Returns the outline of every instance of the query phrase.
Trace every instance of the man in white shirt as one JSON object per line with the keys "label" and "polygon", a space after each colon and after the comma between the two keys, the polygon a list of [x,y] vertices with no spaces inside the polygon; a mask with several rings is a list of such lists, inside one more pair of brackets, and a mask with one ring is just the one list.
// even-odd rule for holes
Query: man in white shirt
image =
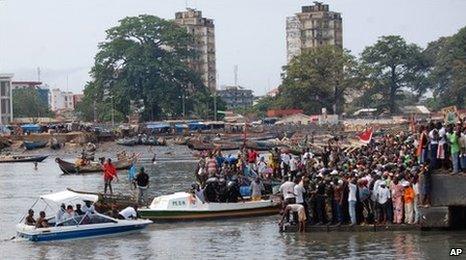
{"label": "man in white shirt", "polygon": [[91,201],[85,201],[84,200],[85,204],[86,205],[82,206],[82,211],[86,214],[91,214],[95,213],[95,208],[93,204],[91,204]]}
{"label": "man in white shirt", "polygon": [[348,197],[349,213],[351,220],[351,225],[355,225],[357,223],[356,212],[356,203],[357,201],[356,196],[357,188],[355,183],[356,183],[355,179],[352,179],[349,183],[349,193]]}
{"label": "man in white shirt", "polygon": [[291,156],[293,157],[291,158],[289,163],[290,173],[293,177],[295,177],[298,171],[298,164],[299,162],[295,156]]}
{"label": "man in white shirt", "polygon": [[288,178],[286,182],[285,182],[280,186],[279,191],[282,193],[285,205],[286,204],[294,204],[296,200],[295,201],[294,187],[296,184],[290,180],[292,178]]}
{"label": "man in white shirt", "polygon": [[284,176],[288,174],[290,164],[291,156],[288,152],[289,151],[284,151],[286,152],[282,153],[280,157],[281,159],[282,175]]}
{"label": "man in white shirt", "polygon": [[55,225],[56,225],[63,221],[64,219],[64,215],[66,211],[66,207],[64,203],[62,203],[59,210],[58,211],[55,217]]}
{"label": "man in white shirt", "polygon": [[381,213],[382,219],[382,223],[385,223],[388,218],[387,215],[387,210],[389,206],[388,204],[390,204],[388,202],[391,197],[390,190],[387,188],[385,183],[382,183],[379,188],[377,192],[377,202],[379,206],[379,207],[382,211],[382,215]]}

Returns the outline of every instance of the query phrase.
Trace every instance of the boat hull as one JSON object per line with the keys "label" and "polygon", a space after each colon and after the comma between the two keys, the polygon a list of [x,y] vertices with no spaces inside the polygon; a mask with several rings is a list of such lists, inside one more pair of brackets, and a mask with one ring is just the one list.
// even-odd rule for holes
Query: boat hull
{"label": "boat hull", "polygon": [[[67,162],[59,158],[56,158],[56,161],[60,168],[64,174],[77,174],[86,173],[101,172],[102,170],[101,166],[99,165],[92,165],[80,167],[76,167],[74,163]],[[128,169],[131,165],[131,160],[126,160],[128,161],[118,161],[114,163],[113,163],[115,167],[117,170],[121,170]]]}
{"label": "boat hull", "polygon": [[148,219],[156,221],[184,221],[207,220],[219,219],[232,218],[241,218],[248,217],[261,216],[274,215],[279,213],[279,205],[274,205],[265,207],[257,208],[241,209],[229,210],[206,211],[196,210],[165,210],[143,209],[139,209],[138,212],[142,218]]}
{"label": "boat hull", "polygon": [[77,230],[50,232],[26,232],[18,231],[17,233],[19,237],[25,238],[31,241],[37,242],[42,241],[62,240],[69,239],[74,239],[92,237],[110,235],[122,233],[142,230],[150,224],[150,222],[143,222],[131,225],[115,226],[110,226],[106,225],[102,227],[81,229]]}
{"label": "boat hull", "polygon": [[47,158],[49,156],[47,155],[45,156],[35,156],[19,157],[15,159],[16,158],[1,160],[0,158],[0,163],[8,163],[25,162],[41,162]]}
{"label": "boat hull", "polygon": [[24,147],[28,150],[32,150],[36,149],[43,148],[47,145],[48,142],[47,141],[43,141],[33,142],[25,141],[24,143],[23,141]]}

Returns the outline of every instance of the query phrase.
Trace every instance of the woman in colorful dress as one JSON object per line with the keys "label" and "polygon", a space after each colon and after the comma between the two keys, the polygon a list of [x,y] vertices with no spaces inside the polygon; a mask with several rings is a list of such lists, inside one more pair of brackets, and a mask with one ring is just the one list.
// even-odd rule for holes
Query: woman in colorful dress
{"label": "woman in colorful dress", "polygon": [[393,223],[400,224],[403,222],[403,206],[404,208],[403,201],[404,188],[397,178],[395,178],[393,182],[392,191],[392,196],[393,210],[394,218]]}

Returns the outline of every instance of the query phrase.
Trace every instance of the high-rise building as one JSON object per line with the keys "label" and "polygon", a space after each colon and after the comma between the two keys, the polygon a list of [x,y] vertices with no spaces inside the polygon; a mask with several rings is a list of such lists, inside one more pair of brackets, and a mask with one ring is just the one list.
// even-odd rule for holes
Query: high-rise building
{"label": "high-rise building", "polygon": [[287,17],[286,24],[287,57],[288,62],[294,57],[300,54],[304,50],[320,46],[329,45],[334,45],[339,47],[343,47],[342,27],[342,18],[340,13],[329,11],[329,6],[320,2],[314,2],[314,5],[308,6],[302,6],[302,11],[294,16]]}
{"label": "high-rise building", "polygon": [[252,90],[246,89],[240,86],[235,85],[233,86],[224,86],[224,89],[216,91],[218,95],[226,104],[227,109],[245,108],[252,107],[254,98]]}
{"label": "high-rise building", "polygon": [[216,90],[216,61],[215,52],[216,54],[215,45],[215,31],[214,20],[202,17],[202,11],[189,8],[185,11],[175,13],[175,21],[177,24],[186,28],[188,33],[193,34],[195,41],[194,46],[190,46],[198,52],[198,56],[195,60],[190,60],[189,64],[191,68],[199,73],[205,86],[212,90]]}
{"label": "high-rise building", "polygon": [[9,124],[13,119],[13,107],[12,96],[11,83],[13,76],[13,74],[0,74],[0,125],[5,124]]}
{"label": "high-rise building", "polygon": [[59,90],[61,89],[55,88],[57,89],[52,89],[50,97],[50,101],[51,109],[54,113],[55,112],[62,110],[72,110],[74,109],[73,98],[73,93],[71,92],[66,92]]}

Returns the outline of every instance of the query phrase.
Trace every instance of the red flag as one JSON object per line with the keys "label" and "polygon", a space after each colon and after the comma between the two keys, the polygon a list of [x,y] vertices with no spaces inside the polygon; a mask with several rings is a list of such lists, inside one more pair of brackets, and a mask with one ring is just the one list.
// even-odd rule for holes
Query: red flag
{"label": "red flag", "polygon": [[366,130],[358,135],[360,142],[365,143],[363,144],[368,144],[372,138],[373,132],[372,128],[367,128]]}

